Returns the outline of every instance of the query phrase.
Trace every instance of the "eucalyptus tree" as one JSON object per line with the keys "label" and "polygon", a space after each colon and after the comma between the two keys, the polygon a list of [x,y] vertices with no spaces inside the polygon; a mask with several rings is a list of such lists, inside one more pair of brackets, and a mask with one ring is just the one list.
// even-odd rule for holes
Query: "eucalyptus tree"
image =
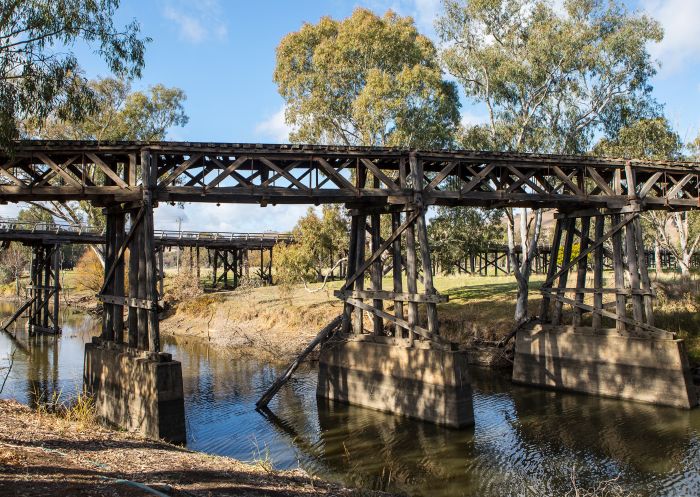
{"label": "eucalyptus tree", "polygon": [[80,65],[74,50],[77,45],[87,45],[104,61],[111,72],[125,78],[139,77],[144,64],[144,53],[148,38],[140,37],[140,25],[134,20],[124,26],[116,26],[113,19],[120,2],[116,0],[0,0],[0,148],[8,150],[12,148],[12,140],[19,136],[19,123],[29,117],[42,120],[51,114],[77,121],[96,107],[95,93],[82,75]]}
{"label": "eucalyptus tree", "polygon": [[[657,69],[647,50],[649,43],[662,40],[663,33],[659,24],[644,14],[628,11],[618,0],[565,0],[562,6],[555,6],[553,0],[443,0],[443,13],[435,25],[443,43],[442,58],[447,69],[456,79],[469,99],[484,106],[489,115],[486,124],[467,129],[463,135],[465,145],[478,142],[483,148],[523,152],[582,153],[588,151],[595,135],[613,136],[623,127],[641,116],[653,116],[656,110],[650,80]],[[518,285],[515,319],[518,324],[527,318],[528,283],[542,223],[541,210],[529,213],[525,208],[519,217],[508,211],[507,231],[510,257]],[[518,266],[515,255],[515,218],[520,218],[520,242],[523,247],[523,256]]]}
{"label": "eucalyptus tree", "polygon": [[[678,133],[674,131],[666,118],[658,117],[650,119],[642,119],[620,130],[616,137],[599,140],[594,149],[594,153],[613,157],[664,160],[678,160],[683,158],[684,145]],[[700,245],[700,214],[695,211],[676,212],[660,211],[648,211],[643,216],[647,230],[651,235],[646,238],[654,241],[657,271],[660,271],[660,251],[662,247],[671,252],[678,262],[683,276],[688,276],[690,272],[691,258]],[[693,149],[690,143],[689,150]]]}
{"label": "eucalyptus tree", "polygon": [[[64,117],[61,112],[52,112],[42,119],[35,117],[24,120],[20,126],[24,138],[92,140],[98,141],[111,140],[164,140],[169,128],[176,126],[183,126],[189,121],[184,109],[185,93],[180,88],[169,88],[159,84],[152,86],[146,91],[132,91],[129,81],[112,78],[102,78],[87,82],[86,86],[93,95],[94,105],[91,110],[77,117]],[[101,211],[88,201],[79,202],[32,202],[33,205],[46,211],[57,218],[72,223],[86,222],[92,226],[103,227],[104,221]],[[90,180],[97,184],[101,181],[99,170],[95,168],[89,168],[85,170]]]}
{"label": "eucalyptus tree", "polygon": [[418,32],[411,17],[402,17],[390,11],[381,17],[366,9],[358,8],[348,18],[338,21],[325,16],[316,24],[305,23],[300,30],[284,36],[277,48],[274,80],[286,105],[285,120],[293,129],[291,141],[335,144],[379,146],[442,147],[450,143],[459,120],[459,103],[456,85],[444,79],[435,46],[429,39]]}

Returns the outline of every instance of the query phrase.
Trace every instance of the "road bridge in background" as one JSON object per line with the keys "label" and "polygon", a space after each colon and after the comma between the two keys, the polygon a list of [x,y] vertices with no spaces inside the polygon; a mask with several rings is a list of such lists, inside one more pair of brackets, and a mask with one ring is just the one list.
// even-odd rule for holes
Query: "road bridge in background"
{"label": "road bridge in background", "polygon": [[[653,294],[644,253],[640,214],[646,210],[688,210],[700,208],[700,164],[692,163],[474,151],[443,151],[331,146],[161,142],[107,142],[33,141],[17,143],[14,151],[0,159],[0,202],[87,200],[106,209],[105,281],[99,293],[105,304],[102,336],[86,352],[85,383],[96,391],[100,414],[118,424],[170,439],[185,423],[158,423],[159,416],[134,428],[132,418],[124,419],[125,406],[177,395],[179,363],[160,353],[153,209],[161,202],[252,203],[262,205],[343,203],[352,214],[346,283],[335,294],[345,303],[339,337],[343,343],[321,353],[318,395],[454,426],[472,424],[471,392],[464,360],[439,332],[437,305],[447,299],[436,292],[424,213],[430,205],[549,209],[557,212],[537,328],[520,331],[516,340],[515,381],[685,407],[697,404],[697,395],[689,379],[683,343],[654,325]],[[174,388],[161,394],[130,392],[127,400],[114,386],[137,373],[125,363],[113,363],[124,350],[143,350],[166,376],[155,383]],[[393,289],[383,289],[383,259],[392,259]],[[606,253],[613,259],[612,279],[603,275]],[[381,236],[382,217],[392,226],[389,236]],[[123,254],[131,253],[127,266]],[[570,272],[576,283],[568,284]]]}

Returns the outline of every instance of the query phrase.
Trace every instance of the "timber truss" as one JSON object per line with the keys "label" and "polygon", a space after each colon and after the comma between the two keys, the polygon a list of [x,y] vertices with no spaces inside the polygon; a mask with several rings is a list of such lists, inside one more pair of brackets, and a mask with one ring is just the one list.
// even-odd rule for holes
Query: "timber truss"
{"label": "timber truss", "polygon": [[[520,207],[558,209],[559,217],[543,290],[542,320],[552,326],[565,325],[564,310],[572,309],[571,326],[598,329],[613,320],[615,332],[660,336],[664,331],[653,327],[652,296],[640,241],[639,212],[651,209],[684,210],[700,208],[700,163],[635,161],[582,157],[466,151],[440,151],[328,146],[150,142],[72,142],[20,141],[11,155],[0,158],[0,202],[88,200],[107,209],[105,282],[99,294],[105,305],[102,339],[124,341],[123,311],[128,308],[127,344],[156,353],[159,349],[153,208],[160,202],[214,202],[269,204],[345,204],[352,212],[347,278],[337,295],[345,302],[342,331],[360,338],[434,347],[451,347],[439,333],[436,305],[445,300],[434,288],[425,217],[426,207],[433,205],[497,208]],[[614,286],[608,290],[601,276],[606,252],[614,263]],[[392,258],[392,290],[382,288],[383,259]],[[391,232],[383,239],[381,217],[390,217]],[[128,294],[125,289],[126,252],[131,253],[128,262]],[[576,286],[568,286],[568,274],[576,270]],[[588,286],[586,275],[592,265],[593,286]],[[604,297],[615,296],[614,308]],[[369,233],[369,254],[365,253]],[[580,253],[574,253],[577,240]],[[365,276],[371,285],[365,289]]]}

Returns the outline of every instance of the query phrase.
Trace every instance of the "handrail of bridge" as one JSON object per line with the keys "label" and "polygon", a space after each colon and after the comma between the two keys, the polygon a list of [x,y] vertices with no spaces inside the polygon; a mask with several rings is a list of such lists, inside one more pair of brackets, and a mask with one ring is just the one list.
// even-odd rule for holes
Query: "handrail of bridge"
{"label": "handrail of bridge", "polygon": [[[169,240],[175,239],[180,240],[223,241],[254,240],[292,241],[294,236],[290,233],[280,232],[208,232],[173,230],[154,230],[154,239]],[[97,227],[81,224],[38,221],[27,221],[0,217],[0,233],[18,232],[31,233],[46,233],[54,235],[66,234],[105,235],[105,230]]]}

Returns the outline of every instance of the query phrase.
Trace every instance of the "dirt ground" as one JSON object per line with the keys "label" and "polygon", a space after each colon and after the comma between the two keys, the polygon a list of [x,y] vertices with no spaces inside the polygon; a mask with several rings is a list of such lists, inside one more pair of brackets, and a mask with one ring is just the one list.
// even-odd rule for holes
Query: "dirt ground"
{"label": "dirt ground", "polygon": [[287,471],[275,471],[263,462],[247,464],[232,459],[195,452],[161,442],[150,441],[128,433],[111,431],[96,425],[70,421],[53,414],[38,413],[14,401],[0,400],[0,496],[51,496],[55,497],[92,496],[137,497],[153,495],[188,496],[356,496],[390,495],[384,493],[347,489],[311,477],[301,470]]}

